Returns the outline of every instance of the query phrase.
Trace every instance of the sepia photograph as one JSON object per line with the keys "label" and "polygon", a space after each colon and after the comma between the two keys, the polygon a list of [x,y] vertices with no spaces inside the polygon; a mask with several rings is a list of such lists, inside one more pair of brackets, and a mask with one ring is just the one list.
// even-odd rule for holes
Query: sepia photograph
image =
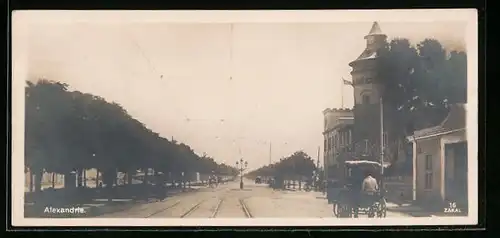
{"label": "sepia photograph", "polygon": [[428,10],[315,11],[16,11],[12,17],[12,221],[14,226],[272,226],[420,225],[474,225],[478,222],[477,113],[477,14],[475,10],[459,9]]}

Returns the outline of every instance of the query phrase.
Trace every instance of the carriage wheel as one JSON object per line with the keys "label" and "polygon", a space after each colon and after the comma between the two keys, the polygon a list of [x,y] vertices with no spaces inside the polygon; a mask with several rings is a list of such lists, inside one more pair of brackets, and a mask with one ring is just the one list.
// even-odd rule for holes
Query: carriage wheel
{"label": "carriage wheel", "polygon": [[348,206],[344,204],[342,204],[336,203],[336,215],[338,218],[342,218],[349,217]]}
{"label": "carriage wheel", "polygon": [[352,208],[348,205],[344,204],[340,206],[339,207],[339,217],[345,218],[349,218],[352,217]]}
{"label": "carriage wheel", "polygon": [[341,204],[336,205],[338,206],[338,216],[339,218],[343,218],[348,217],[348,213],[347,215],[348,210],[346,206],[347,205]]}
{"label": "carriage wheel", "polygon": [[333,212],[334,216],[338,218],[339,216],[340,218],[340,212],[341,214],[342,210],[339,205],[338,203],[334,202],[333,205]]}
{"label": "carriage wheel", "polygon": [[381,218],[385,218],[387,214],[387,210],[386,203],[385,199],[382,199],[381,202],[379,202],[378,206],[377,217]]}
{"label": "carriage wheel", "polygon": [[371,206],[370,207],[368,211],[368,217],[371,218],[375,217],[376,213],[378,216],[378,206],[375,204]]}

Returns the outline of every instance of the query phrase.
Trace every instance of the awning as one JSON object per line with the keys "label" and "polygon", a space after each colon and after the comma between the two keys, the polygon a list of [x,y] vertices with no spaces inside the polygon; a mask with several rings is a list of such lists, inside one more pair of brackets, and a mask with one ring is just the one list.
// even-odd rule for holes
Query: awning
{"label": "awning", "polygon": [[[354,160],[350,161],[345,161],[344,163],[348,165],[354,165],[352,166],[361,165],[371,165],[380,167],[380,163],[375,161],[365,160]],[[386,162],[384,162],[384,168],[388,168],[391,164],[392,163]]]}

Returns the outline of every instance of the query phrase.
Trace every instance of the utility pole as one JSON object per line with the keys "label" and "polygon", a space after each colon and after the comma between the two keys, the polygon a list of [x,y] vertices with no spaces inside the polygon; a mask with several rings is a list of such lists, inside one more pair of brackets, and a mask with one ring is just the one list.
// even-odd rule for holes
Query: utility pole
{"label": "utility pole", "polygon": [[316,171],[313,183],[316,191],[317,191],[319,186],[318,182],[321,182],[319,181],[320,175],[320,167],[319,169],[320,163],[319,161],[320,157],[320,151],[321,147],[319,145],[318,147],[317,160],[316,167]]}
{"label": "utility pole", "polygon": [[318,146],[317,161],[317,166],[316,166],[319,171],[319,167],[320,161],[319,163],[320,155],[320,148],[322,147]]}
{"label": "utility pole", "polygon": [[341,90],[341,107],[343,110],[344,106],[344,89],[345,81],[344,83],[345,79],[343,78],[342,77]]}
{"label": "utility pole", "polygon": [[384,172],[384,118],[383,114],[384,110],[383,103],[383,99],[384,98],[380,97],[380,156],[381,174],[381,186],[379,187],[383,188],[382,185],[382,180]]}
{"label": "utility pole", "polygon": [[269,165],[271,165],[272,161],[272,143],[270,140],[269,145]]}

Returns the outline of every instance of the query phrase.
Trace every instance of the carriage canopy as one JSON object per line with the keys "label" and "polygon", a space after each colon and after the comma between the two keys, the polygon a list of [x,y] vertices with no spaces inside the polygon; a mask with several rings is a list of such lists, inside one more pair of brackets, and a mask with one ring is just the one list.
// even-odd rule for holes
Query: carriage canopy
{"label": "carriage canopy", "polygon": [[[380,168],[381,164],[379,162],[366,160],[353,160],[349,161],[345,161],[345,164],[350,167],[359,166],[365,166],[363,165],[370,166],[370,165],[372,166]],[[384,162],[384,168],[386,168],[390,166],[390,163],[386,162]]]}
{"label": "carriage canopy", "polygon": [[[355,168],[356,170],[365,171],[370,171],[376,174],[379,173],[380,169],[381,169],[381,165],[379,162],[366,160],[353,160],[349,161],[344,161],[346,168],[350,169]],[[391,163],[384,162],[384,169],[389,167]]]}

